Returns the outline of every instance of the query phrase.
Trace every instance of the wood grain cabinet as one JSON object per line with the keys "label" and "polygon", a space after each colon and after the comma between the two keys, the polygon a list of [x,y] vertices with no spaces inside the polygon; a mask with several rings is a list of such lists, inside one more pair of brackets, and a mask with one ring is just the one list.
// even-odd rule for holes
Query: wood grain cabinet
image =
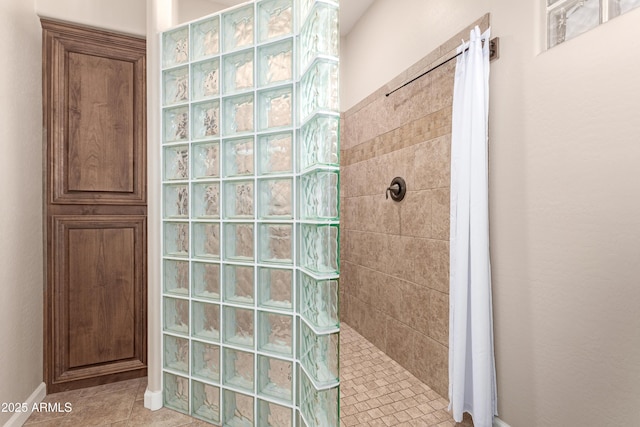
{"label": "wood grain cabinet", "polygon": [[48,393],[106,383],[146,375],[146,142],[145,39],[43,19],[43,94],[45,138],[45,174],[44,178],[46,254],[44,373]]}

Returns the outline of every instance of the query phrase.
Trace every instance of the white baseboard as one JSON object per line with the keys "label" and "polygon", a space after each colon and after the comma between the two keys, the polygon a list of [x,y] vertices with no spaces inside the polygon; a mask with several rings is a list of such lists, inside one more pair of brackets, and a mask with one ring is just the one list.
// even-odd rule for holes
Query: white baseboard
{"label": "white baseboard", "polygon": [[509,425],[497,417],[494,417],[493,423],[493,427],[510,427]]}
{"label": "white baseboard", "polygon": [[29,411],[25,412],[18,412],[14,413],[12,417],[4,424],[4,427],[19,427],[23,425],[27,420],[31,414],[31,409],[34,404],[39,404],[43,400],[46,395],[46,385],[43,381],[24,402],[28,405]]}
{"label": "white baseboard", "polygon": [[153,392],[147,388],[144,395],[144,407],[152,411],[158,410],[162,408],[163,404],[162,391]]}

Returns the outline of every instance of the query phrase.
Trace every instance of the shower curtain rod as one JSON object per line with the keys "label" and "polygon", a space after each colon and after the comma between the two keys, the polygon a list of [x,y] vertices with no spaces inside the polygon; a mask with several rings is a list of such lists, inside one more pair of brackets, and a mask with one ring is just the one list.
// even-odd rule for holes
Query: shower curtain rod
{"label": "shower curtain rod", "polygon": [[[458,53],[452,57],[435,66],[403,84],[385,95],[387,97],[393,93],[417,80],[433,71],[442,66],[455,59],[463,53],[469,50],[467,47],[466,49]],[[499,37],[493,37],[489,42],[490,61],[492,61],[499,58]],[[483,39],[483,45],[485,40]]]}

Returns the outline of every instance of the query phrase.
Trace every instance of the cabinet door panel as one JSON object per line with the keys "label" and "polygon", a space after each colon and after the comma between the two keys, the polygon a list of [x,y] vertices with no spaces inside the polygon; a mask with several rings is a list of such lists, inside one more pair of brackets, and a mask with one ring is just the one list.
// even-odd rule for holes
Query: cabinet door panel
{"label": "cabinet door panel", "polygon": [[130,62],[80,53],[70,52],[68,56],[69,98],[68,176],[68,192],[111,192],[134,193],[134,149],[135,135],[132,121],[134,102],[135,74],[134,64]]}
{"label": "cabinet door panel", "polygon": [[103,224],[101,228],[75,228],[69,229],[66,236],[68,257],[68,278],[63,285],[68,296],[69,306],[69,366],[73,367],[106,362],[134,357],[135,295],[135,227],[105,228]]}

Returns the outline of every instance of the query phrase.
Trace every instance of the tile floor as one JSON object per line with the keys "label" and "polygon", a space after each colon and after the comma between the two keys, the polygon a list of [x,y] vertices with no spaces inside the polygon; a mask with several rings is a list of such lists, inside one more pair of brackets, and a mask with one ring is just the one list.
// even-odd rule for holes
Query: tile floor
{"label": "tile floor", "polygon": [[471,419],[465,417],[462,423],[456,423],[447,411],[448,401],[436,393],[401,366],[347,325],[342,322],[340,337],[340,355],[341,397],[340,408],[341,426],[377,426],[384,427],[388,426],[451,427],[473,427]]}
{"label": "tile floor", "polygon": [[[341,361],[341,426],[435,426],[439,427],[472,426],[470,419],[457,425],[446,410],[447,401],[418,380],[347,325],[343,324],[340,339]],[[75,427],[102,426],[203,427],[209,424],[165,408],[152,412],[143,407],[143,398],[146,387],[146,379],[136,379],[90,388],[47,395],[45,402],[71,403],[73,410],[68,413],[33,413],[25,425],[36,427],[57,427],[68,426]]]}

